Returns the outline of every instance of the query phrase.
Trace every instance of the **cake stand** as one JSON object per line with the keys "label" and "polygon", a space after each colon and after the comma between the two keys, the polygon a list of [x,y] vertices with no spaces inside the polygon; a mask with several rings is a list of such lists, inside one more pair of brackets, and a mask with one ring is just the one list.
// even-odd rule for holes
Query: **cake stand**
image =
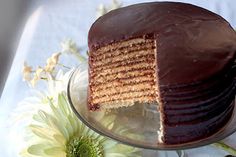
{"label": "cake stand", "polygon": [[[110,138],[124,144],[136,147],[145,149],[160,150],[165,151],[174,150],[179,156],[184,157],[185,155],[183,150],[185,149],[194,148],[214,143],[225,138],[230,135],[236,131],[236,114],[234,114],[229,122],[219,131],[213,135],[209,137],[196,141],[179,145],[164,145],[157,142],[159,131],[158,133],[159,125],[159,113],[156,109],[156,104],[140,104],[134,105],[130,107],[124,107],[107,111],[98,111],[92,112],[88,110],[87,105],[87,81],[81,83],[80,79],[85,76],[81,76],[81,69],[77,69],[72,73],[69,81],[68,86],[67,92],[69,101],[74,112],[83,123],[96,132],[102,135]],[[234,112],[235,113],[236,109],[235,107]],[[85,78],[87,79],[87,75]]]}

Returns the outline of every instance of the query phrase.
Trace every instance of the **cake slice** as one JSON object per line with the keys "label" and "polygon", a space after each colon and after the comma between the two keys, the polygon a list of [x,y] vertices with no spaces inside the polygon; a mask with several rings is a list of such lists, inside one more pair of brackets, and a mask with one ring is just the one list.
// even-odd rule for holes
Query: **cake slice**
{"label": "cake slice", "polygon": [[89,85],[88,106],[91,111],[97,111],[107,109],[112,109],[131,106],[137,103],[140,105],[146,103],[156,103],[160,114],[161,125],[160,130],[160,142],[167,144],[179,144],[194,141],[211,135],[216,132],[225,125],[230,118],[234,109],[235,83],[235,72],[234,63],[236,51],[236,34],[227,21],[225,21],[222,17],[202,8],[188,4],[172,2],[153,2],[133,5],[112,11],[98,19],[92,26],[89,32],[88,42],[89,46]]}

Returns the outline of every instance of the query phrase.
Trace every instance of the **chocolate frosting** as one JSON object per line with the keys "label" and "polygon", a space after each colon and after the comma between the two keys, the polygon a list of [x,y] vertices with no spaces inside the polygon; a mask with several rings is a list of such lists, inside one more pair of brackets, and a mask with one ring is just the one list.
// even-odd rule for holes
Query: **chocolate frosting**
{"label": "chocolate frosting", "polygon": [[114,42],[136,38],[148,38],[156,40],[157,46],[157,68],[159,82],[160,86],[169,86],[185,84],[189,84],[195,82],[201,82],[220,73],[234,61],[236,49],[236,34],[227,21],[218,15],[199,7],[190,4],[170,2],[154,2],[150,3],[146,3],[138,4],[122,8],[112,11],[98,19],[92,26],[89,32],[88,42],[91,53],[100,47],[105,46]]}

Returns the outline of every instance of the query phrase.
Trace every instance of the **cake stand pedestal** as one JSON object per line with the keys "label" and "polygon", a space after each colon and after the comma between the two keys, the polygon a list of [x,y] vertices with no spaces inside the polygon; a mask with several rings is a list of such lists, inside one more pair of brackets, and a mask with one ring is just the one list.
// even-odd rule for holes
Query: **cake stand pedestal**
{"label": "cake stand pedestal", "polygon": [[[183,150],[185,149],[194,148],[214,143],[225,138],[230,135],[236,131],[236,114],[233,114],[232,118],[224,128],[215,134],[211,136],[201,140],[179,145],[165,145],[158,143],[159,131],[160,124],[159,121],[159,113],[156,104],[136,104],[132,106],[128,107],[124,107],[107,111],[98,111],[92,112],[88,110],[87,105],[87,76],[81,76],[81,69],[76,69],[72,74],[69,81],[68,86],[67,92],[69,101],[74,112],[83,123],[90,128],[96,132],[102,135],[117,141],[124,144],[140,148],[145,149],[144,153],[148,153],[152,154],[155,152],[160,156],[167,156],[168,152],[171,151],[176,153],[176,156],[182,157],[186,157],[186,156]],[[143,155],[146,156],[152,156],[150,155]],[[81,80],[82,77],[85,80]]]}

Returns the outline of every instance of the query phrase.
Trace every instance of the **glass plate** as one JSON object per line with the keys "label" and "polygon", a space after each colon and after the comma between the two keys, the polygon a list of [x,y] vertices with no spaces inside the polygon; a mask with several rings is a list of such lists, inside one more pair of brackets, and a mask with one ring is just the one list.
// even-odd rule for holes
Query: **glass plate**
{"label": "glass plate", "polygon": [[[83,77],[81,74],[81,70],[76,69],[72,74],[68,84],[68,92],[67,92],[69,101],[73,110],[78,117],[83,123],[96,132],[100,134],[128,145],[132,146],[146,149],[165,150],[179,150],[198,147],[214,143],[225,138],[230,135],[236,131],[236,114],[233,115],[230,121],[218,132],[211,136],[194,142],[177,145],[164,145],[157,142],[158,137],[159,119],[159,114],[154,104],[148,105],[144,104],[140,105],[134,105],[130,107],[125,107],[117,109],[113,109],[109,111],[100,111],[92,112],[88,110],[86,102],[87,98],[87,89],[88,81],[81,82],[81,77],[88,79],[87,75],[87,71],[83,73]],[[235,113],[236,109],[235,106],[234,113]]]}

